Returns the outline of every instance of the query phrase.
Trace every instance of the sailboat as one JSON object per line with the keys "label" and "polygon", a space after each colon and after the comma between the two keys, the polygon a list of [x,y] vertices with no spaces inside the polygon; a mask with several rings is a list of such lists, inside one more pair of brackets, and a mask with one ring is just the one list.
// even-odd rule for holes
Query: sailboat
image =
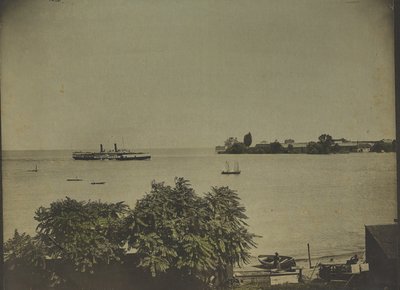
{"label": "sailboat", "polygon": [[36,163],[35,168],[35,169],[28,170],[28,172],[38,172],[38,167]]}
{"label": "sailboat", "polygon": [[230,163],[226,162],[225,169],[220,173],[223,174],[239,174],[242,172],[239,169],[239,163],[237,162],[234,163],[234,169],[232,170],[230,170],[229,164]]}

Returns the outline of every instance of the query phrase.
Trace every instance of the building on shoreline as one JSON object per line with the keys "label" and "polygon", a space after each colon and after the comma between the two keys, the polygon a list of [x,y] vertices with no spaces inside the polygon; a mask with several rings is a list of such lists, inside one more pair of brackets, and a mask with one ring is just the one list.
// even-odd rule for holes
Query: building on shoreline
{"label": "building on shoreline", "polygon": [[224,146],[216,146],[215,149],[216,153],[222,153],[226,151],[224,150],[228,149]]}

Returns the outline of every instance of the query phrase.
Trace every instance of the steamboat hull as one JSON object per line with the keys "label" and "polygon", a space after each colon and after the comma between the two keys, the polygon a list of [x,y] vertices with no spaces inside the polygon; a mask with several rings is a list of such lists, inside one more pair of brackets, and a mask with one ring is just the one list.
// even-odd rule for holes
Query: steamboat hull
{"label": "steamboat hull", "polygon": [[140,160],[150,160],[151,158],[151,156],[147,155],[143,156],[136,156],[120,157],[116,158],[117,161],[123,161]]}
{"label": "steamboat hull", "polygon": [[141,152],[133,152],[128,150],[122,149],[121,150],[117,148],[117,144],[114,144],[114,150],[106,152],[103,148],[103,144],[100,144],[100,152],[73,152],[71,157],[75,160],[118,160],[122,161],[137,160],[147,160],[151,158],[149,154]]}

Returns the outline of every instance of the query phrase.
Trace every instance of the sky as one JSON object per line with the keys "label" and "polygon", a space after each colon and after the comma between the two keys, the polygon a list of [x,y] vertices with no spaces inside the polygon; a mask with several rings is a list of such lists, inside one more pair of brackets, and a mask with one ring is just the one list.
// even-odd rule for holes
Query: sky
{"label": "sky", "polygon": [[84,149],[95,148],[102,142],[108,150],[114,142],[133,148],[212,147],[220,144],[231,135],[240,139],[250,131],[254,142],[292,139],[299,141],[316,140],[322,133],[353,140],[376,140],[395,137],[394,86],[393,12],[390,0],[200,0],[115,0],[11,0],[3,1],[1,41],[1,101],[2,145],[4,150]]}

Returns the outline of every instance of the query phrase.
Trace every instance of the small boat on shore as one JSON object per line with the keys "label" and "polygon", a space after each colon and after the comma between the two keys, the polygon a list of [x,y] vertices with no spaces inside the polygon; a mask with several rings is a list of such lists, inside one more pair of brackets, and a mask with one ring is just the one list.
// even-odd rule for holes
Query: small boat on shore
{"label": "small boat on shore", "polygon": [[68,178],[67,181],[83,181],[83,179],[76,177],[74,178]]}
{"label": "small boat on shore", "polygon": [[[261,263],[263,268],[269,269],[273,269],[276,268],[275,261],[275,255],[259,255],[258,258],[259,262]],[[280,269],[283,270],[288,270],[296,266],[296,263],[293,257],[285,256],[279,256],[279,261]]]}
{"label": "small boat on shore", "polygon": [[239,163],[237,162],[234,163],[234,169],[232,170],[230,170],[229,163],[227,162],[226,161],[225,168],[221,173],[222,174],[226,174],[226,175],[230,174],[235,175],[242,173],[241,172],[239,169]]}
{"label": "small boat on shore", "polygon": [[319,277],[324,280],[328,281],[333,280],[344,280],[346,281],[355,274],[359,274],[362,272],[369,271],[369,265],[364,261],[360,261],[357,254],[356,254],[344,263],[336,263],[332,262],[326,263],[319,263]]}

